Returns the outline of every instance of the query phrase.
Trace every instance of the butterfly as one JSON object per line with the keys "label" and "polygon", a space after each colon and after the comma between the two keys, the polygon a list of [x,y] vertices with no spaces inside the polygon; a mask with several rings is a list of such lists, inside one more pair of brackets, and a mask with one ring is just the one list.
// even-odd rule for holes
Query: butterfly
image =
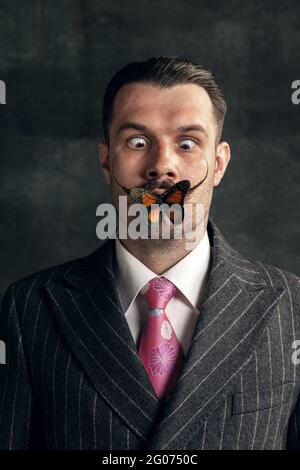
{"label": "butterfly", "polygon": [[[129,190],[129,194],[134,201],[135,202],[144,204],[148,210],[148,223],[157,223],[160,219],[161,209],[159,206],[162,204],[168,204],[169,208],[173,204],[179,204],[181,207],[170,210],[168,214],[173,224],[177,224],[182,223],[184,216],[184,199],[190,188],[190,180],[182,180],[175,184],[163,194],[156,194],[156,193],[143,188],[134,188]],[[158,204],[158,207],[152,208],[151,204]]]}

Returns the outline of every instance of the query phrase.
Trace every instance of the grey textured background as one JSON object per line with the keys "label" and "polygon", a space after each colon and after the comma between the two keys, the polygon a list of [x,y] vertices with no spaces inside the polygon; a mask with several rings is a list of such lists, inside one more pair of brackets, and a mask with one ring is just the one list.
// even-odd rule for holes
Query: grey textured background
{"label": "grey textured background", "polygon": [[4,291],[9,283],[34,271],[89,253],[100,244],[95,235],[97,205],[110,200],[110,192],[100,173],[96,149],[101,127],[101,103],[106,84],[114,72],[129,61],[160,55],[176,55],[189,57],[215,72],[226,97],[229,107],[224,136],[232,146],[232,160],[221,186],[215,190],[212,211],[215,221],[231,243],[244,254],[300,275],[299,244],[299,138],[300,107],[291,103],[291,82],[300,78],[300,5],[298,1],[251,1],[229,0],[225,2],[205,1],[94,0],[24,1],[0,1],[0,78],[7,84],[7,104],[0,107],[0,202],[1,226],[0,293]]}

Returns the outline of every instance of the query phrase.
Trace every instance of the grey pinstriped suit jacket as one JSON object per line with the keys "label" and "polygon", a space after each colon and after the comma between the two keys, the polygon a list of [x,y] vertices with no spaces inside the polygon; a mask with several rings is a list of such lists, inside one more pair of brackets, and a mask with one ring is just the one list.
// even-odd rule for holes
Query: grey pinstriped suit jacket
{"label": "grey pinstriped suit jacket", "polygon": [[159,403],[139,357],[116,292],[114,274],[114,240],[110,240],[89,256],[35,274],[11,285],[5,295],[0,320],[0,337],[7,344],[7,364],[0,367],[0,449],[42,448],[53,449],[142,449],[147,450],[204,449],[280,449],[300,446],[300,366],[292,361],[292,342],[300,337],[299,278],[290,273],[244,258],[227,243],[211,219],[207,227],[213,249],[213,262],[208,287],[203,300],[189,351],[184,361],[182,372],[169,402]]}

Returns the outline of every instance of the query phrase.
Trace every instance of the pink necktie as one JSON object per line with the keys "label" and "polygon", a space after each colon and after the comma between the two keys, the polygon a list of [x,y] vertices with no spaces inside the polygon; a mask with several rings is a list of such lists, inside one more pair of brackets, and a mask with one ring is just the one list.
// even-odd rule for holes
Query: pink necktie
{"label": "pink necktie", "polygon": [[163,277],[156,277],[149,282],[141,291],[148,305],[148,316],[146,324],[142,332],[139,348],[139,354],[154,389],[159,399],[166,398],[173,388],[180,372],[183,356],[182,348],[170,323],[165,313],[165,309],[169,301],[176,293],[176,288],[172,282]]}

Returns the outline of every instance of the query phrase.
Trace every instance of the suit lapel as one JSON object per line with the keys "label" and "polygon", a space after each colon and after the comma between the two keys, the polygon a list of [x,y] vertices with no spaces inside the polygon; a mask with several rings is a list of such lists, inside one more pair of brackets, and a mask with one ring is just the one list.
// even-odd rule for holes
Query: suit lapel
{"label": "suit lapel", "polygon": [[213,248],[213,264],[207,290],[200,309],[189,351],[184,361],[182,371],[170,400],[166,404],[155,431],[146,448],[151,449],[184,449],[191,436],[199,431],[209,412],[214,410],[232,385],[232,379],[250,359],[263,330],[275,307],[285,291],[268,286],[258,267],[244,258],[229,246],[211,220],[208,227],[211,244]]}
{"label": "suit lapel", "polygon": [[51,283],[46,287],[58,319],[59,324],[68,343],[78,361],[93,385],[98,392],[126,424],[140,439],[145,440],[157,414],[159,403],[145,370],[141,362],[116,291],[113,269],[114,257],[114,240],[108,240],[101,248],[88,257],[81,260],[64,279]]}

